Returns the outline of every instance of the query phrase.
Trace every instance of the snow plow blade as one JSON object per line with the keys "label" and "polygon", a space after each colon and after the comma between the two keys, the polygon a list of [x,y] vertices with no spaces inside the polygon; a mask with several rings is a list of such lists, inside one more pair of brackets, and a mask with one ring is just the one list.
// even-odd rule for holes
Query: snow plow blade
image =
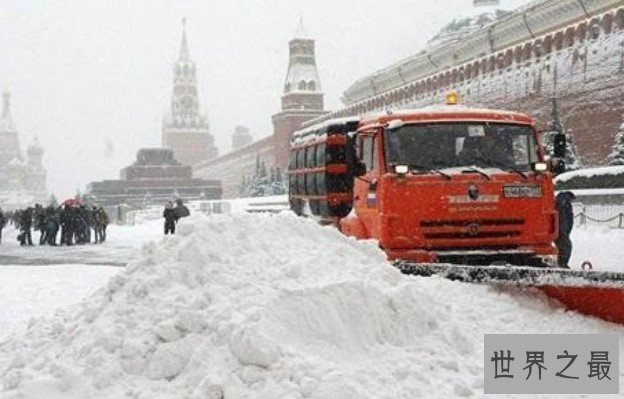
{"label": "snow plow blade", "polygon": [[404,274],[428,277],[436,275],[452,280],[465,282],[498,285],[507,285],[519,287],[538,288],[548,296],[557,299],[569,309],[616,323],[624,324],[624,273],[603,271],[579,270],[517,266],[476,266],[445,264],[418,264],[402,261],[398,261],[393,264]]}

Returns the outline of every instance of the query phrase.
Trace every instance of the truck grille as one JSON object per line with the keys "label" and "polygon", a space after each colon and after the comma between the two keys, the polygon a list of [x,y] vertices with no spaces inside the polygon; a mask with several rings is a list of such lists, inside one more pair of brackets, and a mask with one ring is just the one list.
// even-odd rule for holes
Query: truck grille
{"label": "truck grille", "polygon": [[436,240],[445,239],[477,239],[500,238],[510,238],[522,235],[522,227],[526,221],[522,219],[482,219],[480,220],[452,220],[430,221],[422,221],[420,225],[424,238]]}

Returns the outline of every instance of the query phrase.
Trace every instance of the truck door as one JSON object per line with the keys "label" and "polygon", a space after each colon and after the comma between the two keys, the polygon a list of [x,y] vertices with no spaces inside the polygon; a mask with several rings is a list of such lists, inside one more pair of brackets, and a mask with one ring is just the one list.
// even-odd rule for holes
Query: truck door
{"label": "truck door", "polygon": [[378,220],[379,212],[377,192],[377,188],[379,176],[379,168],[377,164],[378,146],[378,135],[363,133],[358,135],[357,152],[359,160],[366,165],[366,173],[359,178],[356,178],[354,186],[354,204],[358,217],[361,221],[370,237],[378,238]]}

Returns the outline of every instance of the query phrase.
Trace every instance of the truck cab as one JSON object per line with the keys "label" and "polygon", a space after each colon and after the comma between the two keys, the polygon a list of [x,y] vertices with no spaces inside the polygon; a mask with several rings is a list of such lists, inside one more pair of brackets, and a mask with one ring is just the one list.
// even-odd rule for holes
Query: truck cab
{"label": "truck cab", "polygon": [[[467,108],[455,105],[377,114],[346,122],[330,121],[295,135],[291,168],[290,206],[300,215],[308,208],[323,221],[334,223],[344,234],[361,239],[376,239],[390,259],[420,262],[441,262],[469,264],[508,264],[550,266],[556,264],[556,248],[552,245],[558,231],[552,177],[537,138],[534,121],[526,115],[513,112]],[[322,164],[305,162],[313,158]]]}

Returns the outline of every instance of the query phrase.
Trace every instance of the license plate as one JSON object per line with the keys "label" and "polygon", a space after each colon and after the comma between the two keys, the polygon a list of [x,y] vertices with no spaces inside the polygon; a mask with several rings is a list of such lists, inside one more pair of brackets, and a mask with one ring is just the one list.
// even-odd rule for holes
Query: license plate
{"label": "license plate", "polygon": [[539,186],[504,186],[504,196],[508,198],[512,198],[531,197],[533,198],[542,196],[542,188]]}

